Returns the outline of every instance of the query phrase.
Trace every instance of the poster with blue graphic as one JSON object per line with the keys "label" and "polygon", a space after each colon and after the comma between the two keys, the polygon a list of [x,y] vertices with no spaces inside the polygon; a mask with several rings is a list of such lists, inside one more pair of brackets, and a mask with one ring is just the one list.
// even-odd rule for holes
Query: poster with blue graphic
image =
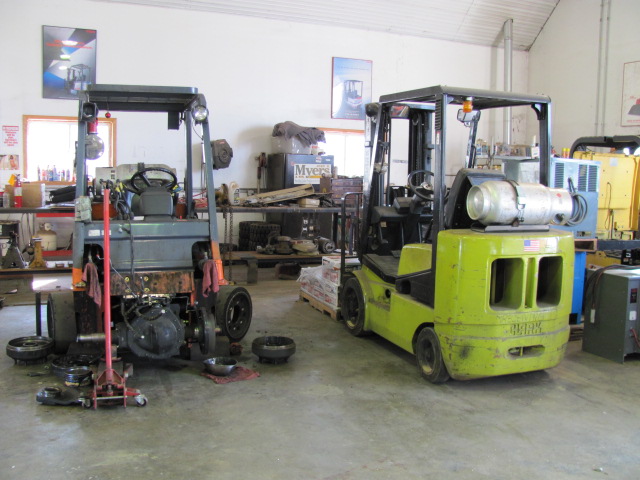
{"label": "poster with blue graphic", "polygon": [[96,52],[97,30],[49,26],[43,26],[43,98],[77,99],[80,91],[86,90],[88,86],[96,82]]}
{"label": "poster with blue graphic", "polygon": [[372,69],[372,61],[335,57],[333,57],[332,82],[332,104],[331,117],[335,119],[348,119],[363,120],[365,117],[365,105],[371,102],[372,91],[371,87]]}

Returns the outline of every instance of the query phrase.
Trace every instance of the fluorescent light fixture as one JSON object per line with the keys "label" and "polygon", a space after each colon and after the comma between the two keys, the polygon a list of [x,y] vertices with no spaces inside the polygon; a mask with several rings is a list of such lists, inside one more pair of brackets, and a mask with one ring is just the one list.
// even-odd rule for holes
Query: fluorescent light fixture
{"label": "fluorescent light fixture", "polygon": [[59,69],[60,70],[68,70],[68,67],[63,65],[64,66],[60,66],[58,67]]}
{"label": "fluorescent light fixture", "polygon": [[79,43],[77,41],[67,40],[62,40],[61,43],[65,46],[75,46]]}
{"label": "fluorescent light fixture", "polygon": [[71,55],[66,54],[62,54],[61,56],[60,54],[60,59],[63,60],[69,60],[71,59]]}

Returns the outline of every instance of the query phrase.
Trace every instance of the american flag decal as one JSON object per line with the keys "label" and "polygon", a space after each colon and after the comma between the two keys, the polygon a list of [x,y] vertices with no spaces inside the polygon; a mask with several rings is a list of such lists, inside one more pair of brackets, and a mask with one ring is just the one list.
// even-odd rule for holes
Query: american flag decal
{"label": "american flag decal", "polygon": [[540,251],[540,240],[524,240],[524,252],[536,252]]}

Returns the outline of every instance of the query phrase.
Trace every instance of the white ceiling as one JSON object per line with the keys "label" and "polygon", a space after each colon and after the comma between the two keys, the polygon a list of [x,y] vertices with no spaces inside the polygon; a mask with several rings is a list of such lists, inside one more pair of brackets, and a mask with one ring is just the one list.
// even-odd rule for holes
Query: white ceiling
{"label": "white ceiling", "polygon": [[506,20],[513,19],[513,49],[529,50],[560,0],[93,0],[105,2],[133,4],[214,12],[313,24],[339,26],[489,46],[498,45],[502,40],[502,28]]}

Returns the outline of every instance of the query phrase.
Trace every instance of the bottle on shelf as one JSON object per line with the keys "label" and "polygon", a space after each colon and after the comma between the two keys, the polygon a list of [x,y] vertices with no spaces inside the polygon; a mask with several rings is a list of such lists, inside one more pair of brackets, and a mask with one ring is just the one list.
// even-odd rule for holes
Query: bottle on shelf
{"label": "bottle on shelf", "polygon": [[14,187],[14,206],[17,207],[22,207],[22,184],[21,179],[19,174],[18,173],[17,178]]}

